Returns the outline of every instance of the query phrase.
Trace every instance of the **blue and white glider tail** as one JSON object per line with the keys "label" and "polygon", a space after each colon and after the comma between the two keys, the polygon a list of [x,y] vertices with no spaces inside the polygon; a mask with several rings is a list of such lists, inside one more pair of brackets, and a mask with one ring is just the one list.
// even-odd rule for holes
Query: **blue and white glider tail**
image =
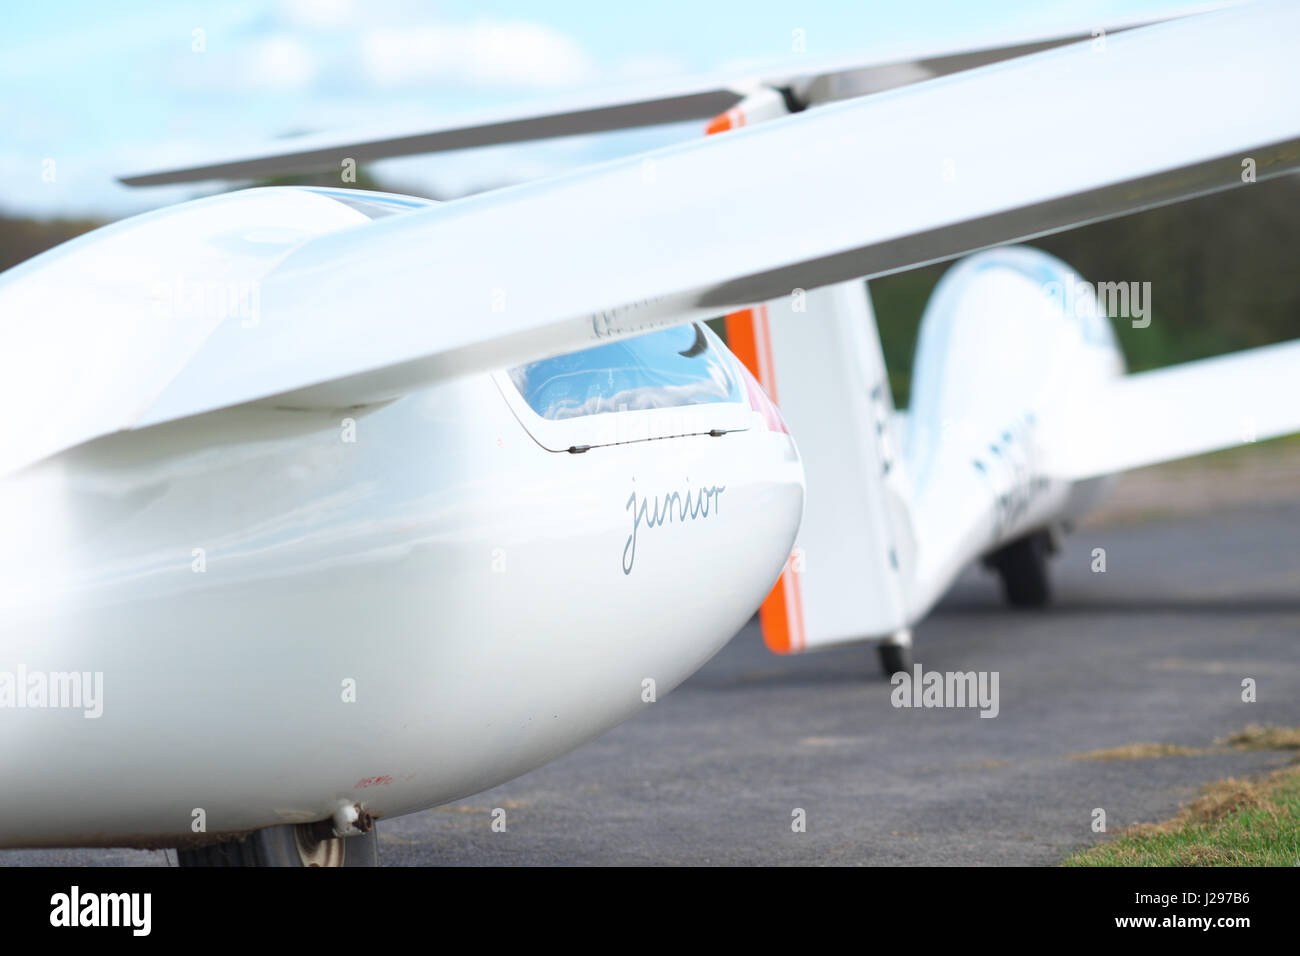
{"label": "blue and white glider tail", "polygon": [[765,642],[777,653],[792,653],[873,638],[906,642],[911,624],[925,616],[969,563],[1027,535],[1067,526],[1095,507],[1117,472],[1300,431],[1300,340],[1129,376],[1102,300],[1067,264],[1030,247],[1003,247],[968,256],[947,272],[924,311],[913,369],[911,407],[902,415],[893,409],[877,327],[865,283],[857,281],[793,295],[728,317],[729,341],[778,403],[800,447],[808,490],[804,518],[792,559],[760,612]]}

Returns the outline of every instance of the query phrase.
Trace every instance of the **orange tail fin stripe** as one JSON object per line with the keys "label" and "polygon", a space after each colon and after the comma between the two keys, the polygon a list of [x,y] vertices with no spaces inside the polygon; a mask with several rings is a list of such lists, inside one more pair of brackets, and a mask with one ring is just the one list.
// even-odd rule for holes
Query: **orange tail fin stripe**
{"label": "orange tail fin stripe", "polygon": [[[760,608],[760,624],[766,646],[775,653],[784,654],[800,652],[805,646],[800,580],[788,563]],[[778,401],[766,305],[753,309],[742,310],[725,316],[725,327],[729,347],[761,384],[773,401]]]}

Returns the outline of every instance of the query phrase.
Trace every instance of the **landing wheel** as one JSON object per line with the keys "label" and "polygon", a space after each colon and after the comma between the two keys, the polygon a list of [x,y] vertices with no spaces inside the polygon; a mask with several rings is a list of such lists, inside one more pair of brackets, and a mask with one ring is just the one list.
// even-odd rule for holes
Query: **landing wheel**
{"label": "landing wheel", "polygon": [[1010,543],[988,556],[985,563],[999,574],[1007,603],[1015,607],[1040,608],[1049,604],[1051,600],[1050,574],[1047,561],[1052,549],[1051,538],[1047,532],[1037,532]]}
{"label": "landing wheel", "polygon": [[892,644],[882,643],[877,646],[877,651],[881,668],[884,676],[888,679],[898,672],[910,673],[913,667],[912,650],[911,644]]}
{"label": "landing wheel", "polygon": [[334,837],[318,838],[316,825],[282,825],[259,830],[239,841],[230,841],[196,849],[176,851],[179,865],[185,867],[227,867],[250,866],[273,867],[371,867],[379,865],[377,831],[374,827],[367,833],[344,838]]}

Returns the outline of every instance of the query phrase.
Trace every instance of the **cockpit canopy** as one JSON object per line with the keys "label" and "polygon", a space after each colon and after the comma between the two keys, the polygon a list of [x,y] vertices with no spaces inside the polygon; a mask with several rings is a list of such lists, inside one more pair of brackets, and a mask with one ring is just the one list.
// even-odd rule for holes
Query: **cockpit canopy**
{"label": "cockpit canopy", "polygon": [[731,360],[718,338],[702,323],[679,326],[511,368],[509,378],[532,410],[546,420],[563,420],[620,411],[655,409],[724,402],[744,403],[744,393]]}

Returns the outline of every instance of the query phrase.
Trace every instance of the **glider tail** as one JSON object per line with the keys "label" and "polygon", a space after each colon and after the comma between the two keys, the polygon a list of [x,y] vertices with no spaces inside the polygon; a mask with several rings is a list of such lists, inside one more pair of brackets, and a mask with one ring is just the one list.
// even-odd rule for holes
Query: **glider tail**
{"label": "glider tail", "polygon": [[729,344],[781,408],[806,465],[807,493],[803,523],[789,562],[759,612],[765,642],[772,651],[783,654],[893,633],[906,626],[905,582],[915,551],[907,505],[907,486],[900,450],[900,435],[867,286],[859,280],[807,292],[796,290],[793,295],[757,308],[730,314],[726,321]]}

